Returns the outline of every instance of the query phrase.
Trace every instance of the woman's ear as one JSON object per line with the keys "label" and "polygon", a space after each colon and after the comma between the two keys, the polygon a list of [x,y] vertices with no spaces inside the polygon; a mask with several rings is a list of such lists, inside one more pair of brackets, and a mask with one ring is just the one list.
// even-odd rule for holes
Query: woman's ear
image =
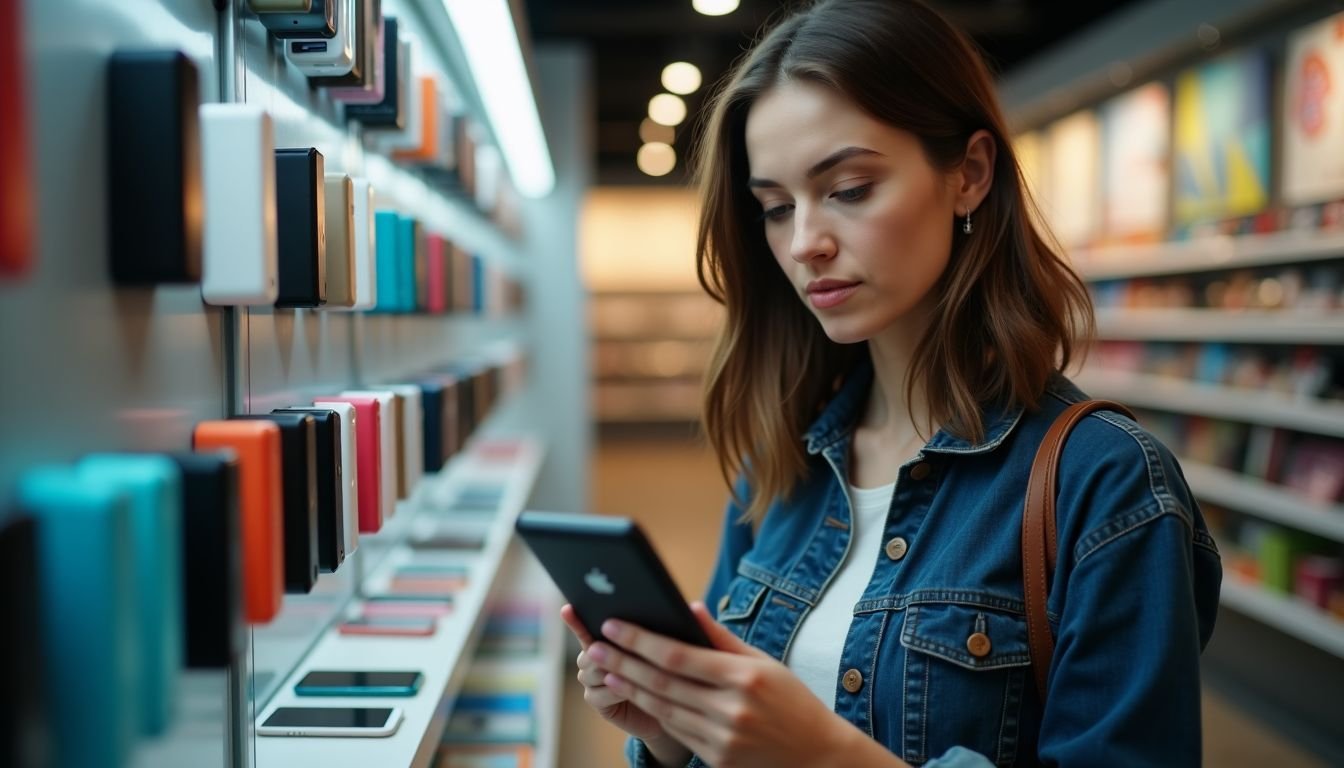
{"label": "woman's ear", "polygon": [[997,151],[997,144],[992,134],[987,130],[982,129],[977,131],[969,138],[963,162],[958,170],[959,182],[956,204],[958,213],[976,210],[987,195],[992,185]]}

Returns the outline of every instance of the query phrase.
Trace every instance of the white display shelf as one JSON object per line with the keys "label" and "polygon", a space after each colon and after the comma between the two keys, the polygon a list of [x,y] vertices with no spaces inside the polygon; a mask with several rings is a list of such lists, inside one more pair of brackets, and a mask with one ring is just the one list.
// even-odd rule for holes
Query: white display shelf
{"label": "white display shelf", "polygon": [[1344,506],[1316,503],[1305,499],[1285,489],[1235,472],[1192,461],[1180,459],[1181,467],[1190,486],[1197,498],[1238,511],[1344,543]]}
{"label": "white display shelf", "polygon": [[1074,263],[1085,280],[1089,281],[1184,274],[1240,268],[1248,268],[1344,259],[1344,232],[1279,232],[1259,235],[1217,236],[1188,241],[1130,246],[1119,246],[1076,250],[1073,254]]}
{"label": "white display shelf", "polygon": [[1344,345],[1344,313],[1298,313],[1291,311],[1228,311],[1191,309],[1165,309],[1119,310],[1107,309],[1096,312],[1098,339],[1109,340],[1219,341],[1223,342]]}
{"label": "white display shelf", "polygon": [[1280,595],[1230,574],[1222,583],[1220,600],[1226,606],[1339,657],[1344,659],[1344,621],[1338,620],[1313,606],[1286,595]]}
{"label": "white display shelf", "polygon": [[[525,439],[516,457],[505,463],[469,454],[451,466],[440,483],[430,489],[426,508],[411,525],[418,526],[457,519],[440,511],[462,486],[496,482],[504,485],[504,494],[489,524],[484,547],[478,551],[456,550],[412,550],[403,544],[395,548],[365,582],[367,594],[374,594],[395,567],[413,558],[419,563],[456,564],[468,567],[468,585],[455,595],[453,612],[439,619],[436,634],[423,638],[352,637],[329,629],[296,670],[288,677],[265,711],[258,712],[258,723],[276,706],[394,706],[402,709],[405,717],[395,735],[385,738],[255,737],[256,768],[283,768],[316,764],[328,768],[379,766],[429,766],[433,762],[447,718],[448,706],[459,690],[484,623],[484,609],[513,536],[513,523],[529,498],[544,452],[536,439]],[[421,670],[425,679],[417,696],[407,698],[300,697],[293,694],[293,684],[312,669],[346,669]]]}
{"label": "white display shelf", "polygon": [[1093,369],[1075,377],[1075,382],[1092,396],[1117,400],[1131,406],[1184,413],[1295,430],[1335,437],[1344,437],[1344,404],[1303,398],[1295,398],[1275,393],[1241,390],[1167,377],[1120,371]]}

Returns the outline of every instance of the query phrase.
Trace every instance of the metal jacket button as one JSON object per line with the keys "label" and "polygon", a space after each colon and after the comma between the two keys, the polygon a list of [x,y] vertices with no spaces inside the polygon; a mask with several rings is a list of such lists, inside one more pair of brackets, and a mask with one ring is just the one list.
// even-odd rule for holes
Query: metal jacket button
{"label": "metal jacket button", "polygon": [[967,643],[967,647],[970,653],[977,658],[982,658],[986,656],[990,653],[992,647],[992,643],[987,635],[981,632],[975,632],[969,636]]}
{"label": "metal jacket button", "polygon": [[931,474],[931,466],[926,462],[921,462],[913,467],[910,472],[910,477],[917,481],[923,481]]}
{"label": "metal jacket button", "polygon": [[895,537],[887,542],[885,546],[885,553],[892,561],[898,561],[902,559],[908,551],[908,543],[903,537]]}
{"label": "metal jacket button", "polygon": [[856,669],[850,669],[844,673],[842,680],[842,684],[845,690],[850,693],[857,693],[863,687],[863,678],[860,672]]}

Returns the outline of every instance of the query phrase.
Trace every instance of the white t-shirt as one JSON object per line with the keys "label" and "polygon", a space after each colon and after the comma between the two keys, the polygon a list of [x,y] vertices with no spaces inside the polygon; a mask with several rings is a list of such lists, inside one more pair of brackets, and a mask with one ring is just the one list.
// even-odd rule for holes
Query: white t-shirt
{"label": "white t-shirt", "polygon": [[851,544],[846,558],[814,607],[803,620],[797,631],[786,658],[786,664],[822,702],[833,708],[844,642],[853,618],[853,610],[868,585],[881,552],[883,535],[895,485],[892,483],[878,488],[866,489],[849,486],[851,509]]}

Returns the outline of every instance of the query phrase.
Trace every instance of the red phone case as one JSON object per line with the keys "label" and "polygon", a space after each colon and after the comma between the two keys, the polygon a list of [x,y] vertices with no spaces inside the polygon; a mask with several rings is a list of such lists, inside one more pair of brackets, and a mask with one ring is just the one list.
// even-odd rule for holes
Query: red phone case
{"label": "red phone case", "polygon": [[379,623],[378,617],[364,616],[371,623],[344,622],[338,625],[338,632],[343,635],[360,636],[391,636],[424,637],[432,636],[437,631],[437,621],[429,619],[422,623],[410,623],[400,624],[392,622]]}
{"label": "red phone case", "polygon": [[18,277],[30,267],[35,213],[32,202],[36,196],[29,170],[29,148],[28,144],[23,35],[22,0],[0,0],[0,113],[3,117],[0,121],[0,277]]}
{"label": "red phone case", "polygon": [[355,410],[358,487],[359,533],[376,533],[381,529],[383,521],[381,506],[381,421],[380,404],[375,397],[334,395],[314,398],[314,404],[325,402],[337,402],[351,404]]}
{"label": "red phone case", "polygon": [[442,236],[430,232],[426,238],[426,256],[427,308],[430,313],[441,314],[447,312],[447,298],[448,280],[445,252],[445,242]]}
{"label": "red phone case", "polygon": [[267,421],[203,421],[196,425],[193,436],[193,448],[198,451],[232,450],[238,458],[238,493],[243,545],[243,587],[246,620],[251,624],[265,624],[279,613],[284,590],[283,531],[280,430],[275,423]]}

